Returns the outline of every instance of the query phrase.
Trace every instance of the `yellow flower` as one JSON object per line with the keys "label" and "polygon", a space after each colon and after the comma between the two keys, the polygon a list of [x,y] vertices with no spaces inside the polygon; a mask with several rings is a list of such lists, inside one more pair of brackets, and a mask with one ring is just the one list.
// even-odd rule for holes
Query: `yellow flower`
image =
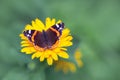
{"label": "yellow flower", "polygon": [[[21,39],[22,39],[21,43],[21,47],[23,47],[21,50],[21,52],[23,52],[27,54],[32,54],[32,59],[36,58],[40,58],[39,59],[41,62],[45,60],[46,58],[48,65],[52,65],[53,63],[53,61],[57,61],[60,59],[58,59],[59,57],[63,58],[67,58],[65,59],[69,58],[69,56],[67,52],[66,53],[67,49],[65,48],[72,45],[71,39],[72,41],[72,36],[70,34],[70,30],[66,28],[64,30],[63,28],[62,34],[59,38],[57,46],[56,46],[53,48],[52,49],[48,48],[43,50],[39,49],[39,46],[37,49],[33,42],[32,42],[23,34],[24,33],[20,34]],[[37,19],[34,20],[36,21],[32,21],[32,25],[26,25],[24,31],[29,30],[34,30],[42,32],[43,30],[45,31],[49,29],[50,27],[54,25],[63,22],[60,20],[56,22],[55,19],[51,19],[48,17],[47,19],[46,17],[45,26],[42,21],[37,18]]]}
{"label": "yellow flower", "polygon": [[61,60],[54,62],[56,63],[55,66],[55,71],[60,71],[60,70],[64,72],[64,73],[68,73],[69,71],[74,72],[76,71],[76,67],[74,63],[66,61]]}
{"label": "yellow flower", "polygon": [[83,65],[83,63],[81,59],[82,57],[81,53],[79,49],[76,49],[73,57],[74,57],[75,62],[72,62],[60,60],[55,62],[55,71],[60,71],[60,70],[64,72],[64,73],[68,73],[69,71],[72,72],[76,72],[77,66],[80,67],[84,66]]}
{"label": "yellow flower", "polygon": [[74,54],[74,58],[76,62],[78,67],[82,67],[83,66],[83,62],[81,61],[82,55],[79,49],[76,49],[76,50]]}

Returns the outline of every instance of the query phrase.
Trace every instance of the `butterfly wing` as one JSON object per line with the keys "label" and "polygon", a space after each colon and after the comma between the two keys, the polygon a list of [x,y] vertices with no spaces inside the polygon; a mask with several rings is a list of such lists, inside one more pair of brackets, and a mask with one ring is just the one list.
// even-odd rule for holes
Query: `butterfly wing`
{"label": "butterfly wing", "polygon": [[53,47],[57,45],[59,40],[60,35],[61,36],[63,28],[64,28],[64,23],[58,23],[60,24],[56,24],[51,27],[45,32],[46,36],[47,42],[48,47]]}
{"label": "butterfly wing", "polygon": [[26,30],[23,32],[24,36],[26,36],[29,40],[30,41],[32,42],[32,37],[35,31],[36,30]]}
{"label": "butterfly wing", "polygon": [[61,23],[56,24],[51,27],[52,28],[58,32],[60,33],[59,37],[62,33],[63,28],[64,30],[64,23],[61,22]]}
{"label": "butterfly wing", "polygon": [[31,42],[36,46],[37,46],[41,48],[50,48],[57,45],[58,41],[59,41],[59,37],[61,36],[63,28],[64,28],[64,23],[58,23],[60,24],[56,24],[51,27],[46,31],[43,30],[42,32],[34,30],[27,30],[23,32],[24,36],[26,36],[29,40]]}
{"label": "butterfly wing", "polygon": [[26,36],[29,40],[31,42],[36,46],[38,46],[42,48],[46,47],[47,45],[46,39],[43,33],[43,32],[38,31],[34,30],[27,30],[23,32],[24,36]]}

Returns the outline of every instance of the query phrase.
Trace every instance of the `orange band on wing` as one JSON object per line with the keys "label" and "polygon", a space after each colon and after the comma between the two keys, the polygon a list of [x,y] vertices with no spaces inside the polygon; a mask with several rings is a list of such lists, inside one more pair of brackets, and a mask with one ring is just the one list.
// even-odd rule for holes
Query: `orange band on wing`
{"label": "orange band on wing", "polygon": [[56,35],[59,36],[60,36],[60,33],[55,29],[51,27],[50,29],[58,34]]}
{"label": "orange band on wing", "polygon": [[33,34],[31,40],[32,38],[32,42],[34,42],[34,38],[37,33],[37,32],[36,30]]}
{"label": "orange band on wing", "polygon": [[52,45],[51,49],[53,49],[57,47],[59,43],[59,41],[58,39],[54,45]]}
{"label": "orange band on wing", "polygon": [[43,51],[46,49],[40,47],[36,45],[34,46],[36,50]]}

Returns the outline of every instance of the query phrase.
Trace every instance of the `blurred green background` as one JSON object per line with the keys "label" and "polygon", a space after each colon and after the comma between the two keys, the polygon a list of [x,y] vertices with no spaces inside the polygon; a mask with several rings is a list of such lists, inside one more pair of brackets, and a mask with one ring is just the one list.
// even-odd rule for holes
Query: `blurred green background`
{"label": "blurred green background", "polygon": [[[120,0],[0,0],[0,80],[120,80]],[[74,43],[74,46],[75,45],[79,44],[79,48],[80,48],[83,56],[82,59],[84,65],[82,68],[78,68],[76,73],[72,73],[64,74],[61,72],[54,72],[52,68],[52,67],[45,69],[36,62],[36,65],[32,64],[32,60],[31,59],[29,54],[29,56],[22,53],[20,53],[20,40],[21,42],[19,35],[22,31],[23,30],[25,25],[29,23],[36,18],[40,18],[43,22],[44,21],[46,17],[55,18],[58,20],[61,19],[65,24],[71,31],[72,36],[73,35],[74,39],[79,40],[79,43]],[[33,69],[36,68],[38,69]]]}

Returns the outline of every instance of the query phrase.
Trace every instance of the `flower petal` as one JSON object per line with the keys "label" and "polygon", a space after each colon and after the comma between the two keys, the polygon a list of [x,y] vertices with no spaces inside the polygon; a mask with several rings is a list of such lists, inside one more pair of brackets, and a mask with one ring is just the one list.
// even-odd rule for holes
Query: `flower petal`
{"label": "flower petal", "polygon": [[21,44],[30,43],[27,41],[21,41]]}
{"label": "flower petal", "polygon": [[74,54],[74,58],[78,66],[78,67],[82,67],[83,65],[83,63],[81,59],[82,55],[79,49],[77,49]]}
{"label": "flower petal", "polygon": [[63,21],[59,20],[58,19],[57,24],[62,22]]}
{"label": "flower petal", "polygon": [[42,32],[42,30],[46,29],[45,28],[44,24],[38,19],[35,20],[36,25],[36,29]]}
{"label": "flower petal", "polygon": [[27,40],[27,38],[22,34],[18,35],[22,38],[20,39]]}
{"label": "flower petal", "polygon": [[58,46],[61,47],[65,47],[70,46],[74,43],[67,41],[63,42],[60,42],[62,43]]}
{"label": "flower petal", "polygon": [[53,52],[57,53],[61,51],[62,50],[63,51],[67,51],[67,49],[65,48],[59,47],[59,45],[57,49],[56,47],[53,51]]}
{"label": "flower petal", "polygon": [[51,25],[54,25],[55,24],[55,20],[54,17],[51,21]]}
{"label": "flower petal", "polygon": [[53,63],[53,59],[50,57],[48,57],[47,60],[48,65],[52,65]]}
{"label": "flower petal", "polygon": [[58,60],[58,57],[56,53],[55,55],[54,51],[51,55],[54,60]]}
{"label": "flower petal", "polygon": [[58,53],[59,56],[63,58],[67,58],[65,59],[69,58],[69,56],[66,52],[60,51],[62,52]]}
{"label": "flower petal", "polygon": [[42,54],[43,56],[43,53],[38,51],[39,52],[37,52],[32,55],[32,59],[36,58],[34,57],[39,58]]}
{"label": "flower petal", "polygon": [[66,37],[61,39],[61,41],[69,41],[73,39],[73,37],[72,36],[68,36]]}
{"label": "flower petal", "polygon": [[27,53],[32,53],[36,51],[34,47],[26,47],[22,49],[21,52],[27,52],[25,53],[29,52]]}
{"label": "flower petal", "polygon": [[70,63],[69,61],[69,67],[71,68],[69,68],[71,72],[76,72],[76,67],[74,63]]}
{"label": "flower petal", "polygon": [[32,27],[36,29],[37,29],[38,26],[36,25],[35,21],[32,21]]}
{"label": "flower petal", "polygon": [[48,16],[48,18],[46,18],[46,28],[47,30],[50,26],[51,28],[51,20]]}
{"label": "flower petal", "polygon": [[34,59],[36,57],[36,53],[34,53],[31,58]]}
{"label": "flower petal", "polygon": [[70,31],[70,30],[66,28],[66,30],[65,28],[62,32],[61,38],[63,38],[69,35]]}
{"label": "flower petal", "polygon": [[40,60],[41,62],[44,61],[45,57],[44,55],[45,54],[41,55]]}
{"label": "flower petal", "polygon": [[32,26],[28,24],[25,26],[25,30],[34,30],[34,26],[33,28]]}
{"label": "flower petal", "polygon": [[30,46],[30,44],[22,44],[21,47]]}

